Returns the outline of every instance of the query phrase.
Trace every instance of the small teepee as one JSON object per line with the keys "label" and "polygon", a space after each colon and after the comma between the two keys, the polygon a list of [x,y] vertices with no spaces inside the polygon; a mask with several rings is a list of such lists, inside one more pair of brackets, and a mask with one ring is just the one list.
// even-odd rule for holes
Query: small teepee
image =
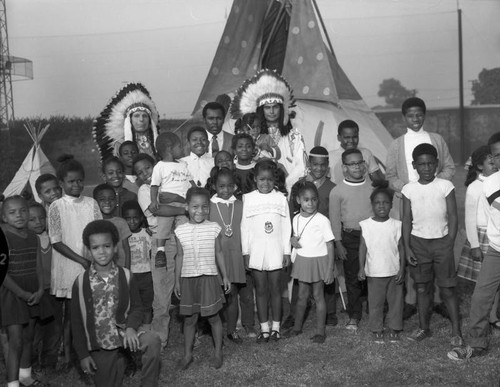
{"label": "small teepee", "polygon": [[41,125],[35,127],[32,123],[28,122],[24,126],[33,141],[33,145],[13,179],[2,194],[6,197],[14,195],[19,195],[29,187],[35,200],[40,201],[36,193],[35,182],[38,177],[42,174],[48,173],[55,174],[55,170],[41,148],[40,144],[43,137],[49,129],[50,123],[41,129]]}

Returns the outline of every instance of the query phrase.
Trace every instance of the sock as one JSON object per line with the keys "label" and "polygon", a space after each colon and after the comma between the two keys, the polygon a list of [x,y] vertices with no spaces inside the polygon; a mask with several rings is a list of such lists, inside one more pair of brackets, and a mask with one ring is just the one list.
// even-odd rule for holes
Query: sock
{"label": "sock", "polygon": [[270,328],[269,327],[269,323],[267,322],[263,323],[260,323],[261,328],[261,332],[264,333],[269,333]]}
{"label": "sock", "polygon": [[272,321],[272,330],[275,331],[280,332],[280,322],[278,321]]}
{"label": "sock", "polygon": [[158,247],[157,250],[158,251],[163,251],[164,252],[165,251],[165,247],[163,245],[162,247]]}
{"label": "sock", "polygon": [[12,381],[7,383],[7,387],[20,387],[19,381],[17,379],[16,381]]}
{"label": "sock", "polygon": [[27,368],[20,368],[19,371],[19,379],[22,380],[26,379],[31,378],[31,367]]}

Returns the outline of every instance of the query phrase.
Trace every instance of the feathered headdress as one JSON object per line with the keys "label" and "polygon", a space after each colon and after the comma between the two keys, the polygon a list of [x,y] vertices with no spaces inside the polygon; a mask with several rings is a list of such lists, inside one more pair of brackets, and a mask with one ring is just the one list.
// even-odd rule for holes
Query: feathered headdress
{"label": "feathered headdress", "polygon": [[134,111],[145,111],[149,114],[154,143],[158,135],[158,129],[159,115],[155,105],[151,98],[147,89],[141,83],[128,83],[112,97],[110,101],[94,122],[92,131],[94,139],[99,149],[102,161],[117,152],[115,145],[126,141],[134,141],[130,116]]}
{"label": "feathered headdress", "polygon": [[284,119],[283,126],[288,123],[291,108],[295,107],[295,100],[293,95],[293,91],[288,83],[280,74],[273,70],[265,69],[260,71],[254,76],[244,82],[242,86],[238,89],[230,107],[231,117],[235,119],[241,118],[244,114],[256,112],[257,108],[266,104],[271,104],[278,103],[283,105],[284,115]]}

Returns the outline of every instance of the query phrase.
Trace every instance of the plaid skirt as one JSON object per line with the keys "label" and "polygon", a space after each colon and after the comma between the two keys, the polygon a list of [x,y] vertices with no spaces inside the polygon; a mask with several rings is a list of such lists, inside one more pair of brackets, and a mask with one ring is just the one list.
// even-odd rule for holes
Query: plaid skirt
{"label": "plaid skirt", "polygon": [[[457,276],[471,281],[476,282],[481,268],[482,263],[478,261],[474,261],[471,255],[471,247],[469,241],[466,240],[458,263]],[[477,228],[478,233],[479,247],[484,257],[488,249],[489,245],[489,241],[487,235],[486,228],[482,227]]]}

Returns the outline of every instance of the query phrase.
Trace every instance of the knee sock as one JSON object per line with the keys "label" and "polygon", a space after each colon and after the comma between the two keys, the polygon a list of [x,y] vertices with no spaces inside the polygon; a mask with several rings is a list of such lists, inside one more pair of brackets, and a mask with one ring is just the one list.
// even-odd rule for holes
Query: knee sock
{"label": "knee sock", "polygon": [[275,331],[280,332],[280,321],[272,321],[272,330]]}
{"label": "knee sock", "polygon": [[31,367],[27,368],[20,368],[19,371],[19,381],[23,383],[24,384],[29,383],[28,386],[33,381],[31,373],[32,369]]}

